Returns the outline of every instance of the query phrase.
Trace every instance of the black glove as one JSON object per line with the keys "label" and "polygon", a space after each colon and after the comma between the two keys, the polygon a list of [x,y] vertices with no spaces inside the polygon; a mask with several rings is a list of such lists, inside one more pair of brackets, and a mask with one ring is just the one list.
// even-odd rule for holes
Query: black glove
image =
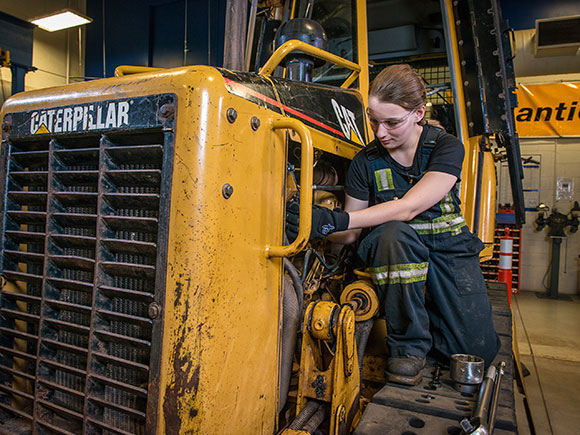
{"label": "black glove", "polygon": [[[311,227],[310,240],[322,238],[334,232],[347,230],[350,221],[348,213],[338,211],[334,211],[324,207],[313,205],[312,214],[312,223]],[[286,234],[290,242],[294,241],[298,235],[299,225],[299,203],[296,201],[291,201],[287,204],[286,211]]]}

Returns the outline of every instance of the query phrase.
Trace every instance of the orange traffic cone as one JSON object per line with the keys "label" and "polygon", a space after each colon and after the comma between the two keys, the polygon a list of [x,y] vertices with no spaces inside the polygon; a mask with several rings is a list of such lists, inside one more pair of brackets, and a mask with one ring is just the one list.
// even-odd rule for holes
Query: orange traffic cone
{"label": "orange traffic cone", "polygon": [[510,235],[510,230],[506,226],[504,235],[500,239],[500,256],[498,280],[507,284],[508,300],[509,305],[511,306],[512,282],[512,265],[513,243],[513,239]]}

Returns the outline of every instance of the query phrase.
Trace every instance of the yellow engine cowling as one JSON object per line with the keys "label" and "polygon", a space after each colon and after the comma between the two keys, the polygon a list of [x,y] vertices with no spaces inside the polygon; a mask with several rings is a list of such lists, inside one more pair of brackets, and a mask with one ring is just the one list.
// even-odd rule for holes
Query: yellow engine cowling
{"label": "yellow engine cowling", "polygon": [[[277,426],[278,378],[282,259],[265,257],[266,245],[282,245],[286,149],[284,131],[271,129],[270,121],[280,115],[229,93],[223,77],[215,68],[191,67],[122,77],[17,95],[4,105],[2,116],[6,127],[3,146],[26,151],[46,147],[49,163],[65,151],[84,152],[86,136],[95,137],[96,148],[85,155],[107,154],[106,160],[118,152],[117,141],[131,147],[131,125],[126,125],[134,106],[164,94],[167,102],[142,129],[165,139],[161,187],[150,199],[159,201],[157,241],[142,246],[130,240],[111,242],[98,254],[105,241],[99,234],[103,209],[97,211],[95,237],[85,241],[96,257],[86,259],[88,274],[96,263],[91,291],[96,299],[111,301],[103,283],[116,270],[129,276],[145,273],[155,282],[149,294],[122,288],[123,296],[134,302],[144,298],[149,307],[145,315],[124,318],[130,323],[150,325],[150,336],[126,337],[123,332],[95,334],[109,327],[109,318],[121,319],[120,313],[92,313],[90,323],[68,327],[79,329],[89,340],[84,349],[71,349],[80,353],[81,362],[61,369],[80,378],[71,385],[55,385],[54,361],[36,360],[42,382],[45,371],[47,380],[35,389],[28,386],[26,410],[19,410],[16,400],[9,407],[34,421],[34,427],[55,427],[62,419],[71,430],[111,428],[131,433],[273,434]],[[131,245],[133,250],[158,248],[153,266],[105,264],[104,257],[119,244]],[[107,202],[120,176],[114,170],[95,178],[96,203]],[[107,347],[113,338],[127,347],[137,346],[150,356],[148,362],[127,361]],[[50,202],[61,206],[62,195],[56,161],[49,164],[46,189]],[[102,378],[103,370],[112,365],[148,373],[137,386],[130,379]],[[26,294],[28,277],[14,271],[6,286]],[[102,392],[108,389],[132,399],[116,403]],[[71,399],[68,409],[60,403],[46,403],[57,393]],[[38,304],[42,310],[54,305],[45,292]],[[110,110],[102,101],[124,102]],[[29,116],[33,123],[23,127],[18,121]],[[106,145],[101,145],[113,126],[115,131]],[[42,332],[51,319],[40,318]],[[29,205],[22,205],[14,214],[31,209]],[[85,121],[74,122],[84,109]],[[85,312],[91,308],[81,304],[77,309]],[[18,266],[32,271],[25,261]],[[20,130],[30,137],[16,137]],[[48,392],[45,398],[39,396],[41,389]],[[95,165],[106,165],[96,157]],[[114,154],[102,149],[112,146]],[[119,418],[106,417],[115,412]],[[25,224],[18,229],[28,231]]]}
{"label": "yellow engine cowling", "polygon": [[[3,312],[8,318],[8,358],[0,361],[0,377],[14,389],[0,392],[3,408],[23,418],[36,429],[66,427],[69,432],[112,430],[121,433],[273,434],[278,430],[280,379],[283,262],[281,256],[299,252],[308,237],[312,196],[313,145],[344,160],[353,157],[366,139],[355,137],[354,129],[365,134],[362,98],[353,90],[317,86],[318,97],[333,119],[301,113],[293,95],[303,95],[310,84],[275,85],[275,79],[200,66],[165,70],[129,71],[137,74],[113,78],[15,95],[2,108],[5,197],[2,268],[6,281],[2,290]],[[301,229],[297,242],[283,247],[288,141],[301,147]],[[284,87],[286,98],[283,102],[274,86]]]}

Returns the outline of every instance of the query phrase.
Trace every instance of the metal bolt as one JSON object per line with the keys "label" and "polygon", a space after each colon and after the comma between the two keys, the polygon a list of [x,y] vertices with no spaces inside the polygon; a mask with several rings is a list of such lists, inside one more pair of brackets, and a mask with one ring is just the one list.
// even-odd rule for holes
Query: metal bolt
{"label": "metal bolt", "polygon": [[160,107],[158,114],[160,118],[170,118],[174,116],[175,110],[174,106],[170,104],[165,104]]}
{"label": "metal bolt", "polygon": [[149,305],[148,310],[148,314],[151,319],[156,319],[161,313],[161,307],[155,302],[153,302]]}
{"label": "metal bolt", "polygon": [[229,184],[227,183],[223,185],[222,190],[222,195],[223,195],[225,199],[229,199],[232,196],[233,192],[233,187]]}
{"label": "metal bolt", "polygon": [[255,116],[251,118],[251,126],[254,131],[256,131],[260,126],[260,120],[256,117]]}
{"label": "metal bolt", "polygon": [[321,398],[324,397],[325,390],[327,389],[327,386],[325,382],[324,376],[320,375],[317,375],[316,379],[311,383],[311,385],[315,390],[315,391],[317,398]]}
{"label": "metal bolt", "polygon": [[7,116],[6,116],[3,123],[2,124],[2,131],[6,133],[10,133],[11,132],[12,124],[12,120],[10,115],[9,115]]}
{"label": "metal bolt", "polygon": [[436,366],[435,364],[435,369],[433,374],[433,378],[429,384],[430,387],[434,389],[441,387],[441,383],[440,379],[441,373],[441,366],[437,364]]}
{"label": "metal bolt", "polygon": [[237,111],[233,108],[228,108],[226,114],[227,119],[230,123],[234,123],[236,121],[237,117]]}

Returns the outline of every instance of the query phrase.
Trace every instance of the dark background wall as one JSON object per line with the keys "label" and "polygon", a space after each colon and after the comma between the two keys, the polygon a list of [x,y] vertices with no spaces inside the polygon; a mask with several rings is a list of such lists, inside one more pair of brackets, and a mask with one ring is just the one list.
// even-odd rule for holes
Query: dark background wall
{"label": "dark background wall", "polygon": [[[112,77],[115,67],[123,64],[160,67],[175,67],[184,65],[199,64],[222,66],[225,26],[225,0],[87,0],[87,15],[94,19],[87,27],[86,70],[86,77]],[[500,0],[504,18],[509,20],[510,26],[517,30],[534,28],[536,19],[580,14],[580,0]],[[184,40],[187,39],[188,54],[184,60]],[[105,61],[103,67],[103,52]]]}
{"label": "dark background wall", "polygon": [[502,10],[503,18],[508,19],[511,27],[516,30],[530,29],[535,28],[535,19],[580,15],[580,0],[500,0]]}
{"label": "dark background wall", "polygon": [[[87,0],[87,14],[94,20],[87,28],[86,63],[86,77],[111,77],[118,65],[133,65],[159,67],[173,67],[196,64],[202,64],[218,66],[222,65],[223,53],[226,0]],[[187,53],[184,57],[185,40],[187,40]],[[103,66],[103,52],[105,61]]]}

